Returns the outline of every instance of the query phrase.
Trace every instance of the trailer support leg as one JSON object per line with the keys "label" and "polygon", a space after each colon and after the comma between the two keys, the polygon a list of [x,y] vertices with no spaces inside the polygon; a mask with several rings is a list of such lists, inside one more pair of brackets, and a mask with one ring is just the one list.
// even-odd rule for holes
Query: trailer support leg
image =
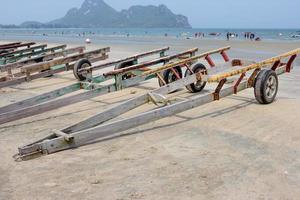
{"label": "trailer support leg", "polygon": [[222,51],[221,54],[225,62],[229,62],[230,59],[229,58],[226,52],[224,51]]}
{"label": "trailer support leg", "polygon": [[248,86],[249,88],[254,86],[255,80],[255,79],[257,75],[261,69],[259,68],[255,69],[254,71],[248,80]]}
{"label": "trailer support leg", "polygon": [[224,85],[227,81],[226,77],[225,79],[222,79],[219,83],[214,93],[213,92],[214,100],[220,100],[220,92],[222,89]]}
{"label": "trailer support leg", "polygon": [[278,61],[274,63],[271,69],[274,71],[279,67],[281,62],[279,61]]}
{"label": "trailer support leg", "polygon": [[246,76],[245,72],[244,74],[243,72],[237,81],[234,86],[234,94],[237,94],[238,90],[238,88],[241,82],[244,78]]}
{"label": "trailer support leg", "polygon": [[290,73],[292,66],[293,63],[297,56],[296,54],[292,56],[291,57],[288,62],[286,68],[286,72]]}
{"label": "trailer support leg", "polygon": [[205,59],[211,67],[215,67],[215,65],[213,61],[209,55],[208,54],[205,58]]}

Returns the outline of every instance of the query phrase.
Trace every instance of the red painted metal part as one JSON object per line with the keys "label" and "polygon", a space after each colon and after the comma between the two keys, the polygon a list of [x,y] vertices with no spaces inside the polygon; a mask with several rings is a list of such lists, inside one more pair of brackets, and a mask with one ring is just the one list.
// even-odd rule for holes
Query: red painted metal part
{"label": "red painted metal part", "polygon": [[279,61],[278,61],[274,63],[271,69],[274,71],[280,66],[281,62]]}
{"label": "red painted metal part", "polygon": [[229,62],[230,60],[226,52],[224,51],[223,51],[219,54],[221,54],[225,62]]}
{"label": "red painted metal part", "polygon": [[211,67],[215,67],[215,65],[213,61],[209,55],[208,54],[205,58],[208,63]]}
{"label": "red painted metal part", "polygon": [[225,79],[222,79],[219,83],[214,93],[213,92],[214,98],[214,100],[220,100],[220,92],[222,89],[224,85],[227,81],[226,77]]}
{"label": "red painted metal part", "polygon": [[193,74],[194,72],[193,71],[188,64],[183,65]]}
{"label": "red painted metal part", "polygon": [[181,79],[181,78],[177,71],[173,68],[171,68],[171,70],[175,75],[177,79]]}
{"label": "red painted metal part", "polygon": [[238,90],[237,92],[238,87],[243,79],[246,75],[245,73],[242,73],[238,80],[237,81],[234,86],[234,94],[237,94]]}
{"label": "red painted metal part", "polygon": [[291,70],[292,65],[297,56],[296,54],[292,56],[291,57],[288,62],[286,68],[286,72],[288,72],[288,74]]}

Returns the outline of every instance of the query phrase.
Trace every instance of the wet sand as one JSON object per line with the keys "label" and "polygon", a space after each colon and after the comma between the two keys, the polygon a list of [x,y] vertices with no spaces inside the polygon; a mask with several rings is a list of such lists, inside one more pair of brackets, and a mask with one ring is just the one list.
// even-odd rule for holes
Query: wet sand
{"label": "wet sand", "polygon": [[[157,80],[152,80],[138,86],[120,91],[32,117],[5,124],[0,126],[0,199],[50,199],[101,199],[110,200],[153,199],[157,200],[192,199],[296,199],[300,196],[300,109],[300,66],[300,62],[298,58],[293,73],[280,76],[280,87],[276,102],[270,105],[259,105],[255,100],[252,88],[219,101],[161,120],[123,132],[124,136],[87,145],[79,148],[50,155],[24,162],[15,162],[12,157],[16,153],[18,147],[36,140],[50,133],[51,129],[60,129],[79,121],[110,107],[114,104],[144,93],[158,87]],[[171,46],[170,54],[197,46],[201,52],[229,45],[233,48],[228,55],[234,58],[244,58],[260,60],[300,47],[300,42],[261,42],[198,40],[186,40],[167,38],[160,39],[154,38],[129,38],[123,43],[105,38],[101,43],[89,45],[88,50],[107,46],[111,47],[110,60],[165,46]],[[30,97],[76,82],[71,71],[54,76],[0,90],[0,107]],[[132,115],[147,109],[151,105],[133,110],[128,114]],[[185,89],[179,92],[182,96],[189,95]],[[68,46],[84,45],[73,43]],[[48,41],[37,41],[43,43]]]}

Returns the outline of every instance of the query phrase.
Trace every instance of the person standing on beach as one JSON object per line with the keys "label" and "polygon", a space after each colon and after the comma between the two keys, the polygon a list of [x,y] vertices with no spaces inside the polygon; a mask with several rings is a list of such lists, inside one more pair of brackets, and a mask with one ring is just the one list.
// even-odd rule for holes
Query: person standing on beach
{"label": "person standing on beach", "polygon": [[229,41],[230,37],[230,33],[228,31],[227,33],[227,41]]}

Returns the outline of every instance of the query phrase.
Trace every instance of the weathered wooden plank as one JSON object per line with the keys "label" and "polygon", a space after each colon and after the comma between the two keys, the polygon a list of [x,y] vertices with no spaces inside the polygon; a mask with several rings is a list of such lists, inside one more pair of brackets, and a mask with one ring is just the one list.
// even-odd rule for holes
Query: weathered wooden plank
{"label": "weathered wooden plank", "polygon": [[39,104],[55,99],[64,95],[69,94],[73,92],[77,91],[81,89],[81,85],[80,83],[76,83],[69,86],[64,87],[56,90],[27,99],[23,101],[8,105],[0,108],[0,114],[2,114],[10,112],[17,110],[24,109],[22,108],[33,106]]}
{"label": "weathered wooden plank", "polygon": [[31,52],[36,50],[39,49],[43,49],[47,47],[47,44],[43,44],[41,45],[33,46],[29,48],[19,50],[11,52],[5,53],[0,55],[0,58],[5,58],[9,57],[11,58],[16,55],[18,54],[22,54],[27,52]]}
{"label": "weathered wooden plank", "polygon": [[6,47],[13,46],[21,44],[21,42],[15,42],[13,43],[9,43],[0,45],[0,49],[2,47]]}
{"label": "weathered wooden plank", "polygon": [[[30,75],[29,78],[25,76],[16,78],[11,80],[8,80],[8,78],[4,77],[6,81],[0,82],[0,88],[8,87],[11,86],[23,83],[24,82],[28,82],[37,79],[45,77],[59,73],[73,69],[74,65],[74,63],[72,64],[70,64],[67,66],[56,69],[51,69],[46,71],[40,72],[33,74]],[[107,59],[108,57],[108,55],[102,55],[91,58],[88,60],[93,63],[94,62]],[[24,72],[23,75],[25,75]]]}
{"label": "weathered wooden plank", "polygon": [[15,44],[6,46],[0,47],[0,50],[9,49],[14,49],[22,47],[29,47],[36,44],[35,42],[29,42],[27,43]]}
{"label": "weathered wooden plank", "polygon": [[169,50],[169,47],[165,47],[163,48],[154,50],[146,52],[139,54],[134,55],[123,59],[121,59],[114,61],[106,63],[99,65],[89,67],[89,68],[82,69],[78,72],[87,71],[91,71],[99,69],[102,69],[111,66],[116,65],[122,63],[126,61],[135,60],[148,56],[159,53],[164,53],[164,52]]}
{"label": "weathered wooden plank", "polygon": [[195,48],[188,50],[174,55],[162,57],[151,61],[148,61],[135,65],[120,69],[105,73],[104,76],[111,76],[120,74],[126,72],[143,68],[150,66],[152,66],[161,63],[169,62],[171,60],[175,60],[173,59],[179,58],[186,55],[192,54],[198,51],[198,48]]}
{"label": "weathered wooden plank", "polygon": [[115,84],[110,84],[112,85],[105,86],[101,88],[96,89],[82,93],[64,98],[64,99],[53,100],[53,101],[27,107],[19,110],[15,110],[11,112],[7,113],[4,113],[0,114],[0,124],[2,124],[20,119],[32,116],[39,114],[56,109],[76,103],[84,101],[98,96],[110,92],[116,91]]}
{"label": "weathered wooden plank", "polygon": [[110,48],[108,47],[106,48],[100,49],[83,53],[76,55],[70,56],[63,58],[53,60],[41,63],[34,64],[25,66],[24,65],[21,69],[22,72],[27,73],[40,72],[38,71],[46,70],[53,66],[58,65],[66,64],[84,58],[89,58],[94,57],[100,54],[106,53],[110,51]]}
{"label": "weathered wooden plank", "polygon": [[[16,56],[15,56],[12,58],[11,59],[12,61],[19,60],[19,59],[28,57],[29,58],[33,56],[36,56],[44,53],[53,52],[57,50],[64,50],[66,47],[66,45],[62,45],[58,46],[45,49],[39,50],[40,51],[31,52],[24,54]],[[10,61],[10,59],[7,60]]]}
{"label": "weathered wooden plank", "polygon": [[69,133],[80,131],[86,129],[92,128],[101,124],[120,115],[129,111],[135,108],[148,102],[148,95],[146,94],[130,100],[129,100],[112,108],[106,110],[98,114],[79,123],[71,126],[62,130],[62,132]]}
{"label": "weathered wooden plank", "polygon": [[[0,70],[3,72],[8,70],[9,69],[19,68],[25,65],[27,65],[51,60],[58,57],[66,56],[70,54],[77,53],[82,53],[85,49],[85,47],[74,47],[76,48],[72,48],[61,51],[48,54],[41,55],[36,57],[23,60],[18,62],[7,64],[3,66],[0,66]],[[57,49],[57,50],[65,47],[65,45],[59,45],[61,46],[54,47],[49,50],[50,51]]]}

